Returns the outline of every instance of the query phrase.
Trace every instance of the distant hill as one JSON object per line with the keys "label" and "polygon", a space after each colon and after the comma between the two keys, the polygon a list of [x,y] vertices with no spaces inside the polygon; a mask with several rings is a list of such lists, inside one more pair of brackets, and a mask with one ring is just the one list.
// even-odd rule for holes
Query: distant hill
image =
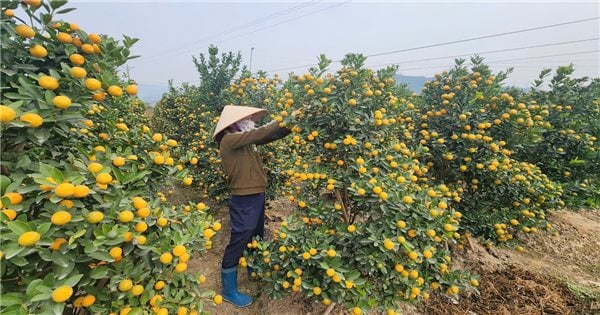
{"label": "distant hill", "polygon": [[168,86],[152,85],[138,84],[138,96],[141,100],[150,105],[153,105],[161,99],[163,94],[164,93],[168,92]]}
{"label": "distant hill", "polygon": [[434,78],[419,76],[408,76],[400,74],[395,74],[394,77],[398,83],[406,83],[411,90],[415,92],[420,93],[422,89],[425,82],[426,81],[431,80]]}

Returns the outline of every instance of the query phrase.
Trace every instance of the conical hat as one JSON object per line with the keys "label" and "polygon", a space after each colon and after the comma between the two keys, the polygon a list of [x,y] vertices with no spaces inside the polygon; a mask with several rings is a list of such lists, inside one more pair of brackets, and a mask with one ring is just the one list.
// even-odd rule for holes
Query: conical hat
{"label": "conical hat", "polygon": [[233,124],[239,121],[246,119],[250,117],[255,121],[259,120],[268,112],[264,109],[246,106],[230,105],[226,105],[223,109],[218,122],[215,128],[212,138],[214,140],[217,134],[218,134]]}

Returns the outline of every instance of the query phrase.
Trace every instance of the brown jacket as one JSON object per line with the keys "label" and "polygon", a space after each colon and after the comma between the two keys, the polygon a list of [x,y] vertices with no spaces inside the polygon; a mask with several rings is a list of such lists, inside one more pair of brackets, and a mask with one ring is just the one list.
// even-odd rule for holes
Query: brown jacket
{"label": "brown jacket", "polygon": [[222,163],[232,195],[248,195],[258,193],[265,192],[267,185],[267,175],[262,164],[260,155],[256,151],[254,145],[260,145],[268,143],[284,137],[290,133],[289,129],[279,127],[278,122],[273,122],[264,126],[245,132],[225,133],[220,142],[220,151],[222,159]]}

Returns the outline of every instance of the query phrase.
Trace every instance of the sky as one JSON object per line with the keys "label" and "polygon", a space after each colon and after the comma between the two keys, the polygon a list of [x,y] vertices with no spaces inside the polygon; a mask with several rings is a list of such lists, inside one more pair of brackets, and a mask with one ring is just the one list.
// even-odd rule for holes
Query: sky
{"label": "sky", "polygon": [[[207,52],[208,44],[214,44],[222,51],[240,51],[245,65],[252,63],[252,70],[265,70],[285,76],[290,72],[305,73],[309,67],[285,69],[315,63],[320,54],[337,61],[350,52],[371,55],[568,22],[600,17],[600,5],[599,1],[579,2],[570,1],[498,2],[485,1],[455,2],[444,1],[428,2],[343,0],[339,1],[314,0],[301,2],[279,1],[237,1],[98,1],[74,0],[67,5],[78,9],[62,16],[64,20],[76,23],[89,33],[94,32],[122,38],[121,33],[141,39],[132,49],[133,54],[142,56],[127,63],[131,77],[142,85],[165,86],[170,78],[177,85],[183,82],[197,83],[199,78],[191,57]],[[507,82],[519,86],[528,86],[544,67],[553,67],[573,63],[579,76],[600,77],[600,19],[502,36],[370,57],[367,61],[368,66],[376,68],[383,64],[400,63],[400,74],[415,76],[431,76],[453,66],[454,55],[467,55],[498,50],[576,41],[580,42],[501,52],[482,54],[496,71],[514,67],[514,71]],[[338,62],[330,67],[335,71],[339,66]],[[414,61],[430,58],[441,58],[436,60]]]}

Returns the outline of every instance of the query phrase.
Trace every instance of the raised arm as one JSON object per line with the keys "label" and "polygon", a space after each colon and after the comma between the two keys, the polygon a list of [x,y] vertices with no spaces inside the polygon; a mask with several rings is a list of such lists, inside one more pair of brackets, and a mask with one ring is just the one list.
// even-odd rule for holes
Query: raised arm
{"label": "raised arm", "polygon": [[263,145],[282,138],[289,134],[291,132],[289,129],[280,127],[278,122],[274,121],[273,122],[255,129],[243,132],[239,132],[226,134],[222,141],[226,141],[230,147],[236,149],[250,144]]}

